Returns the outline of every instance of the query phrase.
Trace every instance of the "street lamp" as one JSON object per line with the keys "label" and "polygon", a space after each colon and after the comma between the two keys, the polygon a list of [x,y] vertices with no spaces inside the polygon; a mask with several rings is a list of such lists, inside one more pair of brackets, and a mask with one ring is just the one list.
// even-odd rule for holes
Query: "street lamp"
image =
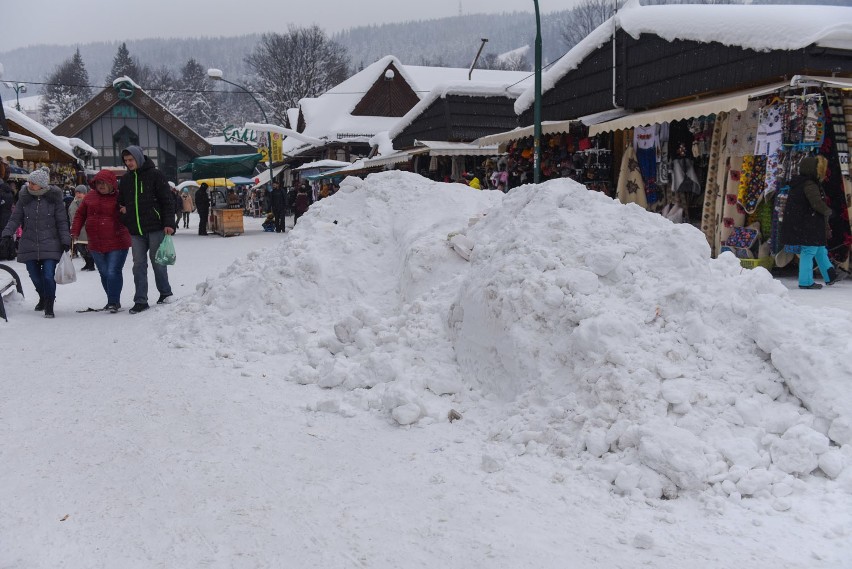
{"label": "street lamp", "polygon": [[21,111],[21,108],[19,102],[19,93],[27,93],[27,88],[26,84],[22,83],[17,83],[3,82],[6,87],[14,90],[16,94],[16,104],[15,106],[16,110]]}
{"label": "street lamp", "polygon": [[533,0],[535,8],[536,29],[535,48],[535,68],[534,91],[535,95],[534,106],[534,183],[539,184],[541,175],[541,115],[542,49],[541,28],[539,8],[538,0]]}
{"label": "street lamp", "polygon": [[[263,108],[256,97],[246,88],[240,85],[224,79],[223,72],[219,69],[211,68],[207,70],[207,74],[210,79],[224,82],[240,89],[249,95],[257,105],[263,118],[265,124],[269,122]],[[268,161],[269,179],[267,183],[267,193],[271,193],[272,169],[272,139],[270,131],[267,131],[267,155]]]}

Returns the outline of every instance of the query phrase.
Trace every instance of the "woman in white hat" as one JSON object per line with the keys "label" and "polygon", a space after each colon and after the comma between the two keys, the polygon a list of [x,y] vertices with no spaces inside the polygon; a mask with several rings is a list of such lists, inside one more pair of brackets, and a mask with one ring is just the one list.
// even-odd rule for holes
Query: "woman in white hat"
{"label": "woman in white hat", "polygon": [[30,277],[39,296],[39,301],[35,309],[44,311],[45,318],[53,318],[56,292],[55,269],[64,251],[69,251],[71,246],[71,238],[68,219],[61,190],[50,185],[49,171],[46,167],[35,170],[28,176],[27,184],[20,192],[18,201],[10,219],[2,231],[2,239],[11,239],[18,227],[24,226],[18,246],[17,261],[25,264]]}

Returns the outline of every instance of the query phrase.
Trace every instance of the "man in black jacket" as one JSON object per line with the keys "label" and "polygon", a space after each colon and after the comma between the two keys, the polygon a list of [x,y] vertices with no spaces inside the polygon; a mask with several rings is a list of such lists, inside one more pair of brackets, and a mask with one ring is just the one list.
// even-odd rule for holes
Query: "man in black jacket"
{"label": "man in black jacket", "polygon": [[163,304],[173,295],[168,278],[167,267],[154,262],[155,255],[165,235],[172,235],[175,230],[175,217],[174,202],[168,182],[165,177],[148,157],[144,156],[142,149],[138,146],[130,146],[122,151],[122,158],[128,172],[122,176],[119,185],[119,206],[123,222],[130,232],[132,248],[134,282],[135,286],[134,305],[129,312],[134,314],[148,309],[148,256],[151,260],[156,285],[160,294],[157,304]]}
{"label": "man in black jacket", "polygon": [[278,182],[272,182],[272,190],[269,197],[270,199],[270,203],[275,222],[275,232],[285,232],[285,219],[286,197]]}
{"label": "man in black jacket", "polygon": [[210,205],[210,197],[208,191],[208,184],[202,183],[195,194],[195,202],[197,211],[200,218],[198,232],[199,235],[208,235],[207,227]]}

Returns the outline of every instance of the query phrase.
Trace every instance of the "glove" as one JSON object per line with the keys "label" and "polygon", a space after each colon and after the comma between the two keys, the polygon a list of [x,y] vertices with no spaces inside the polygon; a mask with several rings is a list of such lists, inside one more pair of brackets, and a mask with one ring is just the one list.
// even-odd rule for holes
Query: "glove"
{"label": "glove", "polygon": [[68,245],[63,244],[62,246],[63,252],[69,252],[71,247],[72,246]]}

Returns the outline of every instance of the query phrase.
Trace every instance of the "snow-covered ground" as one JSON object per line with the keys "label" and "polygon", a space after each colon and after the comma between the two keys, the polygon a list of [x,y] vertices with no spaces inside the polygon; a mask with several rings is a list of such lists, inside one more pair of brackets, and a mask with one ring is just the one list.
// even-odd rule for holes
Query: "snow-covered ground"
{"label": "snow-covered ground", "polygon": [[[78,283],[59,287],[54,321],[32,311],[34,293],[21,264],[27,298],[7,297],[8,323],[0,322],[4,349],[0,398],[0,568],[300,567],[679,568],[852,568],[852,301],[852,282],[817,291],[799,291],[793,279],[774,280],[765,270],[744,271],[730,256],[711,261],[701,233],[561,180],[515,189],[506,196],[390,172],[344,182],[341,193],[316,204],[287,235],[260,232],[259,219],[246,218],[246,234],[227,239],[177,232],[178,262],[169,272],[177,301],[141,314],[74,313],[76,309],[105,304],[97,273],[78,273]],[[128,261],[122,302],[130,306],[133,288]]]}

